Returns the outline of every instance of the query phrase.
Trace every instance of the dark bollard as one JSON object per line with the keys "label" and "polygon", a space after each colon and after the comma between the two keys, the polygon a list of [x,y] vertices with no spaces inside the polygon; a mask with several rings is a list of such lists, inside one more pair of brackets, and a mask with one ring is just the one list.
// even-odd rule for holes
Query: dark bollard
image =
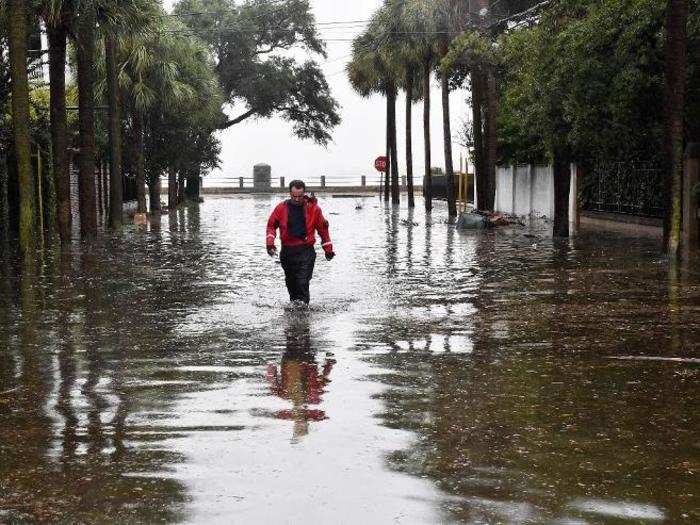
{"label": "dark bollard", "polygon": [[321,188],[325,188],[326,186],[326,178],[325,176],[321,176]]}
{"label": "dark bollard", "polygon": [[242,189],[244,188],[244,184],[243,177],[239,177],[239,188]]}
{"label": "dark bollard", "polygon": [[366,176],[362,176],[361,179],[361,187],[366,187]]}
{"label": "dark bollard", "polygon": [[280,177],[280,188],[285,188],[285,177]]}

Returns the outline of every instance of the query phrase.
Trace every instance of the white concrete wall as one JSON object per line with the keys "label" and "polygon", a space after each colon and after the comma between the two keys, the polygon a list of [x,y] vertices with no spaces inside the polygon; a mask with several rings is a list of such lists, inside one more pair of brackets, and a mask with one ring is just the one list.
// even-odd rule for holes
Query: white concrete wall
{"label": "white concrete wall", "polygon": [[511,167],[498,167],[497,170],[495,199],[494,206],[496,210],[508,210],[507,213],[512,213],[513,191],[513,175]]}
{"label": "white concrete wall", "polygon": [[[498,166],[496,177],[496,192],[495,209],[499,212],[520,216],[528,216],[553,218],[554,212],[554,182],[552,166],[520,165],[522,166]],[[571,183],[570,208],[570,217],[574,220],[578,206],[577,184],[576,177],[577,170],[575,165],[571,165],[572,178]]]}
{"label": "white concrete wall", "polygon": [[514,187],[514,199],[513,214],[521,216],[529,214],[532,206],[531,199],[531,191],[532,171],[530,166],[516,166],[514,169],[515,178]]}

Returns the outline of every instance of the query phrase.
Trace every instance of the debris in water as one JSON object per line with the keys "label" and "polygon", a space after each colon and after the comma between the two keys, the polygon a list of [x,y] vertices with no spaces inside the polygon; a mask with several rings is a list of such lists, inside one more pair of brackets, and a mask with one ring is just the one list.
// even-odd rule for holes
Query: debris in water
{"label": "debris in water", "polygon": [[462,213],[459,218],[456,226],[458,230],[479,230],[487,228],[489,224],[487,220],[483,215],[476,213]]}

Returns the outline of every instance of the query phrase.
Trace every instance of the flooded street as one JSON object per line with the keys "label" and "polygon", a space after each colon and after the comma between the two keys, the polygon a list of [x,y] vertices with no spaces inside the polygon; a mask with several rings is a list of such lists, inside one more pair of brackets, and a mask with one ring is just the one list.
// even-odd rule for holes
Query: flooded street
{"label": "flooded street", "polygon": [[0,315],[0,522],[378,523],[699,523],[700,515],[700,276],[668,266],[654,240],[629,239],[609,234],[584,234],[568,241],[553,241],[541,230],[500,230],[482,234],[458,232],[448,224],[442,202],[427,221],[423,209],[391,211],[376,199],[320,199],[339,256],[330,263],[318,257],[309,311],[289,307],[281,267],[265,253],[264,225],[276,197],[221,197],[210,197],[199,207],[183,208],[145,231],[133,229],[68,254],[48,253],[39,276],[22,276],[11,262],[3,263]]}

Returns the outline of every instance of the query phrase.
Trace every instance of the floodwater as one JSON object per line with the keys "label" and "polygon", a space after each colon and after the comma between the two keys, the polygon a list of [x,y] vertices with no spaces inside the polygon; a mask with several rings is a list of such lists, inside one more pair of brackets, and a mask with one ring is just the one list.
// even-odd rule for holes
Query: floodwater
{"label": "floodwater", "polygon": [[210,197],[199,207],[182,209],[146,230],[132,229],[62,255],[49,252],[39,266],[39,275],[20,274],[12,262],[3,264],[0,314],[0,522],[385,523],[700,523],[700,277],[687,269],[673,268],[660,256],[655,241],[589,234],[556,243],[539,228],[462,234],[449,225],[440,206],[428,221],[421,209],[392,211],[375,199],[322,199],[339,255],[331,264],[318,257],[310,310],[289,307],[279,265],[264,251],[264,225],[274,197]]}

